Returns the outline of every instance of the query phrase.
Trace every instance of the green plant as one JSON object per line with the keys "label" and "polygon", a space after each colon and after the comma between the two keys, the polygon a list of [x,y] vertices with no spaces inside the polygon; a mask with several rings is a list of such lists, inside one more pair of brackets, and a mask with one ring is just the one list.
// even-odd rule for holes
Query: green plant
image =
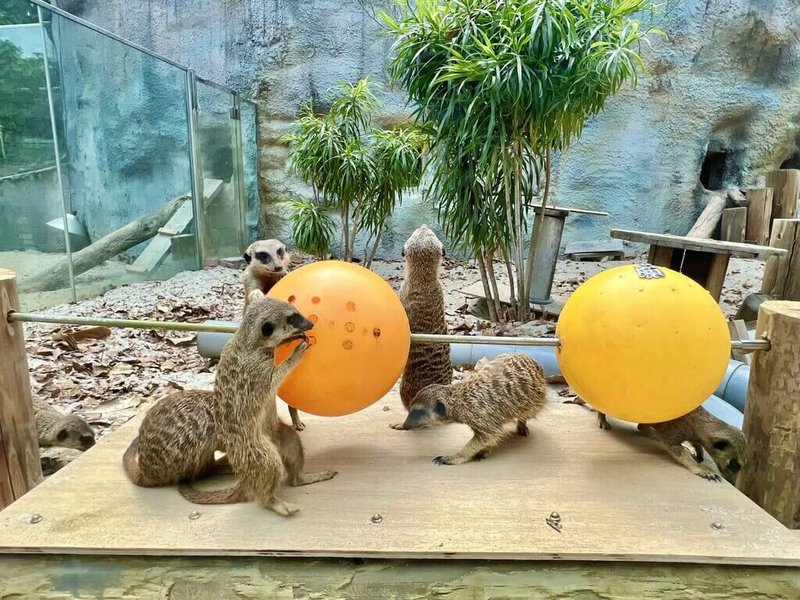
{"label": "green plant", "polygon": [[301,200],[296,200],[289,203],[292,210],[291,217],[293,237],[296,245],[300,251],[315,255],[322,260],[327,256],[330,245],[334,235],[334,223],[321,206],[312,202]]}
{"label": "green plant", "polygon": [[509,273],[512,310],[523,321],[529,316],[529,297],[541,220],[537,212],[526,260],[525,246],[528,220],[535,206],[547,204],[551,182],[552,153],[563,150],[581,133],[586,121],[601,111],[607,99],[626,82],[634,83],[643,64],[637,49],[648,33],[632,15],[651,8],[650,0],[421,0],[404,7],[402,16],[396,20],[384,13],[381,17],[396,37],[389,66],[390,79],[407,90],[417,121],[432,131],[431,147],[434,175],[425,193],[436,202],[443,228],[453,244],[477,257],[491,307],[500,308],[492,266],[494,255],[501,257]]}
{"label": "green plant", "polygon": [[[294,172],[312,187],[314,205],[319,214],[323,208],[336,208],[339,212],[342,223],[344,260],[353,260],[358,233],[365,230],[374,244],[367,252],[367,267],[372,262],[388,218],[399,200],[403,190],[418,185],[422,175],[422,158],[425,136],[416,128],[380,131],[373,124],[373,115],[380,106],[366,78],[353,85],[342,83],[328,113],[324,115],[316,115],[311,104],[304,106],[294,132],[284,138],[291,146],[290,163]],[[307,206],[292,219],[297,231],[306,226],[303,215],[311,215]]]}

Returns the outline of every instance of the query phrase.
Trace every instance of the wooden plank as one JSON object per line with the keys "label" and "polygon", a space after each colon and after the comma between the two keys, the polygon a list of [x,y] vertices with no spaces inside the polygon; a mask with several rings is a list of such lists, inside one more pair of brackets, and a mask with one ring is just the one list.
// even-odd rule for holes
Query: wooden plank
{"label": "wooden plank", "polygon": [[772,219],[793,219],[798,217],[798,198],[800,198],[800,170],[794,169],[781,169],[773,171],[767,173],[766,180],[766,186],[774,189],[773,196]]}
{"label": "wooden plank", "polygon": [[613,229],[609,232],[612,238],[653,245],[659,245],[702,252],[730,254],[747,258],[756,258],[785,254],[785,250],[771,247],[696,238],[666,234],[660,234],[629,230]]}
{"label": "wooden plank", "polygon": [[565,249],[565,254],[569,259],[578,260],[589,258],[597,259],[605,257],[624,259],[624,248],[622,242],[618,240],[599,240],[597,241],[579,241],[568,243]]}
{"label": "wooden plank", "polygon": [[777,299],[800,300],[800,219],[776,219],[773,223],[771,245],[785,250],[786,254],[769,258],[765,266],[761,291],[772,296]]}
{"label": "wooden plank", "polygon": [[[587,209],[572,208],[553,206],[547,206],[546,208],[549,210],[553,210],[562,211],[570,213],[580,214],[590,216],[600,216],[607,217],[608,213],[603,211],[599,211]],[[533,206],[534,212],[541,212],[541,203],[538,205]]]}
{"label": "wooden plank", "polygon": [[0,268],[0,357],[0,444],[0,510],[36,486],[42,479],[37,440],[23,327],[21,323],[10,323],[5,319],[8,312],[20,309],[16,285],[16,276],[14,272]]}
{"label": "wooden plank", "polygon": [[743,429],[746,437],[746,457],[738,486],[741,490],[787,527],[800,529],[800,478],[798,474],[798,458],[800,454],[800,419],[797,414],[800,403],[800,346],[800,302],[767,301],[760,306],[756,334],[757,338],[765,337],[771,341],[770,351],[756,353],[752,365],[745,409]]}
{"label": "wooden plank", "polygon": [[178,208],[164,227],[159,229],[157,233],[132,264],[126,267],[126,271],[137,273],[151,273],[162,263],[171,250],[171,237],[176,233],[182,233],[187,229],[194,219],[193,202],[187,198]]}
{"label": "wooden plank", "polygon": [[768,245],[770,237],[770,228],[772,220],[772,212],[773,192],[772,188],[764,188],[762,189],[753,189],[747,190],[747,196],[749,203],[747,210],[747,219],[745,239],[747,242],[759,245]]}
{"label": "wooden plank", "polygon": [[415,561],[287,559],[271,557],[158,557],[29,555],[4,557],[0,597],[10,599],[62,600],[117,599],[157,600],[284,599],[299,598],[322,599],[347,598],[355,600],[400,599],[433,600],[544,599],[601,600],[684,600],[688,598],[726,600],[785,600],[800,598],[800,569],[785,567],[748,567],[728,565],[659,565],[618,562],[601,563],[437,560]]}
{"label": "wooden plank", "polygon": [[727,254],[713,254],[708,274],[705,283],[701,283],[709,292],[712,297],[719,302],[727,272],[730,256]]}
{"label": "wooden plank", "polygon": [[[728,322],[729,331],[732,341],[744,341],[749,340],[748,332],[745,321],[740,319],[736,319]],[[731,358],[750,365],[752,357],[751,353],[743,352],[739,350],[732,349]]]}
{"label": "wooden plank", "polygon": [[745,242],[748,207],[736,207],[722,210],[721,237],[722,241],[741,243]]}
{"label": "wooden plank", "polygon": [[[340,474],[332,481],[280,491],[282,497],[301,506],[297,516],[286,519],[251,503],[221,506],[195,506],[183,500],[174,488],[148,489],[135,487],[124,477],[120,457],[136,431],[136,421],[116,431],[0,514],[0,551],[8,553],[75,553],[153,555],[266,555],[322,557],[425,558],[633,561],[800,565],[800,537],[793,535],[727,483],[709,483],[679,466],[654,443],[621,422],[611,433],[597,428],[594,414],[580,406],[551,404],[532,425],[530,438],[513,437],[487,459],[455,467],[440,467],[430,462],[433,457],[458,450],[472,435],[464,425],[451,425],[411,432],[389,430],[401,411],[399,399],[394,393],[359,413],[339,418],[304,417],[307,427],[302,436],[310,471],[336,467]],[[544,522],[555,510],[564,527],[559,533]],[[33,512],[42,515],[41,523],[30,525]],[[223,482],[204,482],[203,487],[218,486]],[[188,517],[195,509],[201,514],[196,520]]]}
{"label": "wooden plank", "polygon": [[675,249],[668,246],[651,245],[648,252],[648,262],[655,266],[660,266],[671,267],[673,257]]}

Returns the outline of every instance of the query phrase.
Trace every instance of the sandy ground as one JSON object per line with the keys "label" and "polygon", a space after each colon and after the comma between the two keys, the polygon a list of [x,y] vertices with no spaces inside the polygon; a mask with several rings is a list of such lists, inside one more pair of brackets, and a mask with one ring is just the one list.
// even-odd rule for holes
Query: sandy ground
{"label": "sandy ground", "polygon": [[[167,392],[188,387],[209,388],[213,386],[214,365],[198,355],[192,334],[146,330],[118,329],[98,332],[99,338],[71,339],[63,334],[76,332],[74,327],[26,324],[26,337],[33,393],[51,403],[62,412],[75,412],[87,418],[97,430],[100,437],[124,423],[146,404]],[[210,319],[238,319],[243,305],[240,271],[234,268],[216,267],[197,272],[183,272],[165,281],[124,284],[96,297],[74,304],[63,304],[41,312],[52,314],[201,322]],[[553,335],[553,321],[536,320],[526,324],[494,325],[467,313],[466,297],[459,291],[480,280],[477,267],[448,259],[442,272],[448,325],[453,333],[478,332],[503,335]],[[721,304],[726,314],[733,315],[746,294],[759,289],[764,265],[760,261],[732,259]],[[559,261],[552,294],[565,297],[586,279],[603,270],[634,261],[585,262]],[[403,263],[383,261],[373,268],[397,290],[403,276]],[[106,276],[119,266],[106,264]],[[110,284],[114,277],[103,276],[100,280]],[[558,387],[551,390],[555,400]]]}

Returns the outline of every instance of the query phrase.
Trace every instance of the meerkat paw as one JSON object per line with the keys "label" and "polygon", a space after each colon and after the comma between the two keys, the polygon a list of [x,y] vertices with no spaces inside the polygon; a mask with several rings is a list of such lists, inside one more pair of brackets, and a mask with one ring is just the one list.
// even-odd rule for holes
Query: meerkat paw
{"label": "meerkat paw", "polygon": [[298,418],[299,419],[293,420],[293,428],[297,431],[303,431],[305,428],[305,424]]}
{"label": "meerkat paw", "polygon": [[406,430],[404,426],[404,423],[391,423],[389,427],[394,430]]}
{"label": "meerkat paw", "polygon": [[[457,455],[452,456],[438,456],[433,459],[434,463],[441,466],[444,465],[455,465],[464,464],[470,460]],[[485,453],[478,453],[483,455],[485,458]]]}
{"label": "meerkat paw", "polygon": [[276,497],[272,497],[267,505],[267,508],[282,516],[291,516],[299,511],[299,506],[282,500]]}
{"label": "meerkat paw", "polygon": [[719,474],[718,474],[705,465],[696,465],[694,468],[690,469],[691,472],[700,477],[712,482],[719,482],[722,480]]}
{"label": "meerkat paw", "polygon": [[608,422],[605,414],[601,413],[597,413],[598,415],[597,421],[598,423],[598,427],[606,431],[611,430],[611,426]]}
{"label": "meerkat paw", "polygon": [[527,424],[521,420],[517,422],[516,433],[521,436],[525,437],[529,436],[529,430]]}

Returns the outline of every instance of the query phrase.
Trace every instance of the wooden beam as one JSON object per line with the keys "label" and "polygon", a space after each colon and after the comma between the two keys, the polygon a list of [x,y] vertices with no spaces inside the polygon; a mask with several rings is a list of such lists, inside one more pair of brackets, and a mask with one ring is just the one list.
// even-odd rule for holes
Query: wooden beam
{"label": "wooden beam", "polygon": [[751,366],[748,393],[746,401],[743,428],[746,440],[745,461],[737,487],[785,526],[794,529],[800,528],[800,477],[798,471],[800,452],[800,419],[797,414],[800,403],[800,346],[797,342],[800,337],[800,302],[771,301],[761,304],[755,338],[764,337],[772,342],[770,351],[756,352]]}
{"label": "wooden beam", "polygon": [[42,479],[35,422],[33,410],[23,328],[21,323],[10,323],[5,319],[9,311],[19,309],[15,272],[0,268],[0,349],[0,444],[0,509],[4,508],[38,484]]}
{"label": "wooden beam", "polygon": [[745,242],[745,237],[748,209],[747,207],[725,208],[722,213],[721,237],[722,241],[741,243]]}
{"label": "wooden beam", "polygon": [[759,245],[768,245],[770,237],[770,227],[772,219],[772,214],[773,192],[772,188],[764,188],[760,189],[753,189],[747,190],[747,196],[749,203],[747,214],[747,219],[745,241]]}
{"label": "wooden beam", "polygon": [[798,199],[800,196],[800,170],[794,169],[781,169],[767,173],[766,180],[766,185],[774,190],[773,198],[772,219],[792,219],[797,217]]}
{"label": "wooden beam", "polygon": [[667,234],[661,234],[631,230],[611,229],[609,234],[612,238],[653,245],[666,246],[682,249],[713,253],[724,253],[747,258],[755,258],[764,257],[774,254],[778,255],[787,253],[785,249],[747,244],[720,241]]}
{"label": "wooden beam", "polygon": [[773,223],[770,246],[786,250],[786,254],[770,257],[765,266],[761,291],[779,299],[800,301],[800,219],[776,219]]}

